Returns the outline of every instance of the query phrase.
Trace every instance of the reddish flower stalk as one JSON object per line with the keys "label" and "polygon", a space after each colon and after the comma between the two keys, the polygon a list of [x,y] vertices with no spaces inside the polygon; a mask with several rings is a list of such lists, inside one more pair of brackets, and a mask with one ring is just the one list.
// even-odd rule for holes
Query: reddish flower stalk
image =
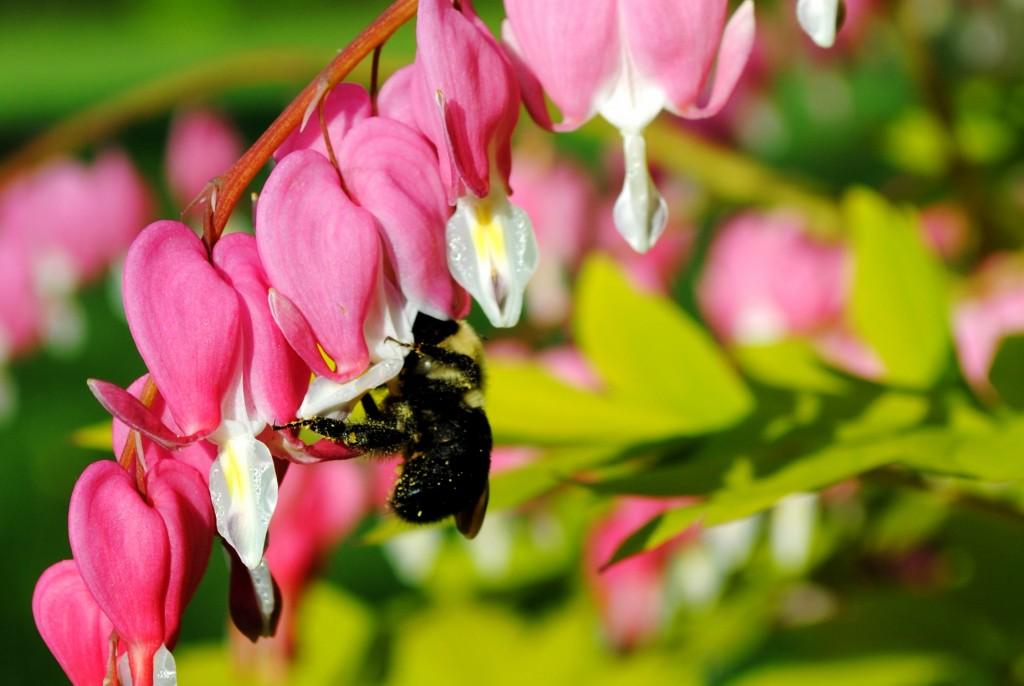
{"label": "reddish flower stalk", "polygon": [[210,184],[203,200],[207,202],[210,212],[204,231],[204,240],[211,249],[219,238],[234,208],[251,181],[289,134],[299,126],[308,110],[334,86],[347,76],[362,60],[383,43],[401,26],[416,14],[418,0],[396,0],[352,41],[285,109],[260,137],[227,172]]}
{"label": "reddish flower stalk", "polygon": [[[132,471],[134,465],[136,485],[140,493],[145,493],[145,473],[141,461],[136,457],[137,430],[131,429],[118,459],[118,464],[128,471]],[[143,388],[140,401],[146,408],[150,407],[155,399],[157,388],[152,379],[148,378]]]}

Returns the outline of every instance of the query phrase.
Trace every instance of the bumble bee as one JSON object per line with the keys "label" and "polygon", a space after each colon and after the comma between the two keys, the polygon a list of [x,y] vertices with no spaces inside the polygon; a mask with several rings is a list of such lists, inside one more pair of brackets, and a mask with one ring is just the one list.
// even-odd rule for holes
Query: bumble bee
{"label": "bumble bee", "polygon": [[483,408],[482,342],[466,322],[440,320],[419,313],[413,327],[414,343],[398,343],[410,348],[402,369],[379,406],[369,393],[360,399],[367,418],[358,422],[317,417],[288,424],[288,428],[304,426],[336,442],[371,455],[403,454],[401,473],[390,496],[390,507],[401,519],[413,523],[431,523],[453,515],[458,529],[467,539],[475,537],[483,522],[489,498],[489,472],[493,435]]}

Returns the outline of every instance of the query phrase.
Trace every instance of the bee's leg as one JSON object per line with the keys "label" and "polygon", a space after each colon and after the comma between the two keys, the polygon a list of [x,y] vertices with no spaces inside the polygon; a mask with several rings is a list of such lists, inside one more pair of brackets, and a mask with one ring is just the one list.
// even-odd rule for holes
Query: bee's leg
{"label": "bee's leg", "polygon": [[361,399],[361,404],[366,415],[366,417],[372,420],[384,420],[384,414],[377,405],[376,402],[370,393],[365,393]]}
{"label": "bee's leg", "polygon": [[393,424],[386,421],[371,420],[364,422],[349,424],[341,435],[329,437],[349,447],[364,452],[385,455],[400,453],[409,441],[409,435]]}
{"label": "bee's leg", "polygon": [[426,344],[417,344],[414,349],[421,354],[458,370],[464,374],[470,387],[480,387],[482,380],[481,369],[479,364],[471,356],[445,349],[438,346]]}

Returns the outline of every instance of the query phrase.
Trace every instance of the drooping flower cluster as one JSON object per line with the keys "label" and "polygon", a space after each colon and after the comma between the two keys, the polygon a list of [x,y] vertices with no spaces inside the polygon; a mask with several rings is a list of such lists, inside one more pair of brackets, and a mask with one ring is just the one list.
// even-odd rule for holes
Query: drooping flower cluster
{"label": "drooping flower cluster", "polygon": [[118,261],[151,212],[150,194],[128,156],[113,148],[98,155],[91,165],[68,159],[56,159],[10,182],[0,194],[0,417],[13,401],[13,388],[3,382],[3,370],[9,360],[20,357],[44,342],[59,349],[72,347],[81,339],[83,323],[72,297],[76,289],[97,279],[108,267]]}
{"label": "drooping flower cluster", "polygon": [[[236,233],[204,242],[180,221],[158,221],[142,231],[127,254],[123,287],[126,318],[148,374],[126,390],[105,381],[91,381],[92,391],[114,417],[119,461],[101,461],[86,468],[73,493],[68,523],[74,562],[59,563],[39,581],[35,608],[39,629],[73,681],[86,684],[117,669],[123,684],[174,684],[173,649],[182,612],[205,569],[214,535],[220,535],[232,559],[231,616],[249,638],[273,634],[283,600],[294,600],[324,548],[364,510],[351,499],[316,536],[294,519],[307,505],[285,495],[310,478],[307,463],[354,457],[354,451],[324,440],[308,446],[289,426],[296,418],[345,417],[364,394],[388,382],[402,370],[417,315],[463,319],[473,297],[495,327],[517,323],[527,283],[537,266],[538,248],[529,217],[513,203],[511,139],[523,98],[542,123],[539,82],[563,110],[570,129],[598,111],[624,131],[626,184],[611,214],[619,231],[640,252],[650,249],[666,224],[665,202],[654,188],[644,160],[642,130],[663,107],[690,117],[706,117],[721,107],[745,62],[754,26],[749,0],[725,27],[726,2],[633,4],[609,0],[583,13],[593,25],[580,41],[565,41],[549,28],[565,25],[575,3],[509,3],[511,55],[497,43],[466,0],[424,0],[419,4],[416,60],[387,80],[376,103],[362,86],[343,83],[322,96],[320,122],[294,132],[275,153],[275,166],[255,204],[255,235]],[[77,642],[59,608],[66,604],[92,629]],[[184,200],[197,186],[182,173],[175,190]],[[341,482],[358,490],[358,474],[343,474]]]}

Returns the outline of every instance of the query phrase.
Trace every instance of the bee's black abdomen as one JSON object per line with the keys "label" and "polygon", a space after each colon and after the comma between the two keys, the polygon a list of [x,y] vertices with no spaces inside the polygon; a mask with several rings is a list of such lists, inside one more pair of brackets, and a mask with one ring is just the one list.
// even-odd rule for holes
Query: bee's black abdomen
{"label": "bee's black abdomen", "polygon": [[433,522],[469,509],[477,503],[487,487],[492,443],[490,427],[485,415],[481,410],[461,408],[455,412],[431,413],[423,419],[431,424],[423,426],[422,438],[411,445],[391,498],[391,507],[399,517],[413,523]]}

